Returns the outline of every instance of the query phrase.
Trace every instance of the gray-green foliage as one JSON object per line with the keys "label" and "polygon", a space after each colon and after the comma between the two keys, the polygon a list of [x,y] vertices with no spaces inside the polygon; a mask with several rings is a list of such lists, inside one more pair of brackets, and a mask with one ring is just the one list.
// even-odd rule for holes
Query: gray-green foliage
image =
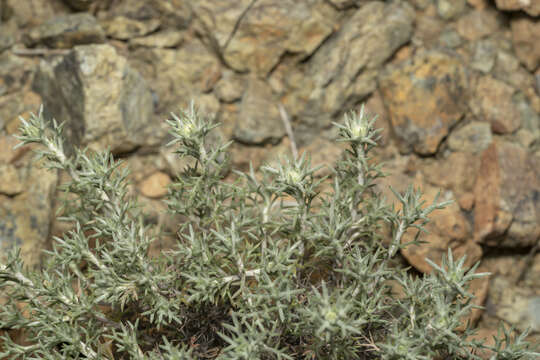
{"label": "gray-green foliage", "polygon": [[[0,329],[24,329],[30,345],[16,344],[5,334],[0,341],[0,358],[48,359],[105,358],[126,359],[182,359],[208,357],[224,359],[381,359],[480,359],[470,349],[492,349],[493,359],[527,359],[536,356],[521,337],[510,344],[508,328],[494,348],[465,340],[474,331],[455,332],[461,317],[473,308],[467,288],[470,280],[487,274],[474,274],[476,267],[465,272],[462,260],[455,262],[450,251],[442,266],[433,265],[434,273],[419,279],[389,265],[399,249],[407,245],[400,238],[410,226],[422,230],[431,212],[448,204],[435,202],[424,209],[420,191],[409,188],[405,194],[394,193],[402,204],[401,212],[387,206],[374,189],[374,179],[384,176],[379,166],[371,165],[369,155],[380,136],[363,112],[347,114],[339,128],[341,141],[349,142],[348,156],[333,169],[333,192],[320,194],[319,186],[324,179],[315,180],[309,158],[288,160],[276,168],[266,164],[263,179],[257,179],[252,167],[249,174],[237,173],[240,177],[233,185],[222,181],[223,156],[230,143],[210,150],[204,138],[215,127],[199,116],[192,105],[187,111],[169,121],[179,155],[196,159],[169,189],[168,204],[170,212],[183,215],[188,221],[179,225],[177,247],[154,260],[146,255],[152,240],[134,201],[127,196],[126,181],[127,171],[119,171],[110,153],[88,155],[86,149],[67,159],[64,153],[60,127],[54,120],[51,135],[40,111],[21,127],[23,144],[40,143],[46,148],[39,154],[46,159],[49,168],[65,169],[74,179],[62,189],[78,196],[79,201],[65,204],[70,214],[62,219],[76,223],[76,229],[56,241],[42,269],[34,272],[25,269],[16,250],[0,268],[0,286],[11,300],[0,308]],[[382,246],[381,226],[385,222],[393,229],[391,247]],[[393,299],[388,282],[393,279],[403,285],[404,297]],[[26,303],[29,316],[24,316],[16,303]],[[294,205],[282,203],[284,196],[295,198]],[[89,246],[89,230],[96,246]],[[316,198],[320,198],[320,206],[313,205]],[[272,211],[279,204],[279,212]]]}

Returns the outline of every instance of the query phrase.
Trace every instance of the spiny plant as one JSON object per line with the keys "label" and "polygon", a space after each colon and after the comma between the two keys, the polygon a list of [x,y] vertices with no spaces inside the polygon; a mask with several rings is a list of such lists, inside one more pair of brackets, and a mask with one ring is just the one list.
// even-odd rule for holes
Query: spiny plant
{"label": "spiny plant", "polygon": [[[343,124],[337,124],[341,140],[350,146],[335,168],[331,168],[333,191],[322,193],[320,186],[330,175],[317,180],[309,157],[282,160],[278,166],[262,166],[262,179],[258,179],[252,166],[247,174],[235,171],[239,178],[233,183],[223,182],[223,170],[229,160],[225,152],[231,142],[211,148],[206,142],[208,133],[217,126],[200,116],[192,105],[168,121],[173,139],[168,145],[178,144],[177,155],[194,158],[168,190],[168,212],[181,215],[187,220],[178,226],[176,247],[154,258],[147,255],[153,239],[135,200],[127,195],[127,169],[120,170],[109,151],[98,153],[76,150],[72,159],[65,156],[61,123],[44,121],[42,109],[21,126],[20,144],[37,143],[45,147],[37,153],[50,169],[63,169],[74,179],[60,188],[78,197],[74,200],[63,200],[67,215],[58,219],[74,223],[76,229],[55,240],[40,270],[25,269],[18,250],[10,252],[7,262],[0,266],[0,287],[9,301],[0,307],[0,329],[24,329],[26,342],[18,345],[6,333],[0,339],[0,357],[28,359],[178,359],[201,358],[240,359],[481,359],[476,351],[491,350],[491,359],[527,359],[538,356],[524,340],[527,331],[510,343],[511,329],[500,327],[504,335],[493,347],[468,339],[474,332],[469,323],[462,333],[456,330],[472,307],[469,281],[488,274],[474,274],[478,264],[467,270],[463,258],[455,262],[450,249],[440,265],[430,262],[435,271],[423,277],[412,277],[406,270],[390,267],[398,251],[408,245],[401,238],[410,227],[423,231],[430,213],[447,205],[448,201],[423,207],[420,190],[410,188],[402,194],[392,190],[403,207],[399,210],[385,205],[385,199],[374,189],[375,180],[384,176],[380,164],[372,164],[370,155],[381,136],[363,110],[346,114]],[[381,228],[386,222],[392,233],[391,246],[383,246]],[[404,294],[397,299],[391,292],[390,281],[400,283]],[[292,197],[294,202],[285,203],[283,199]],[[420,244],[418,236],[411,243]]]}

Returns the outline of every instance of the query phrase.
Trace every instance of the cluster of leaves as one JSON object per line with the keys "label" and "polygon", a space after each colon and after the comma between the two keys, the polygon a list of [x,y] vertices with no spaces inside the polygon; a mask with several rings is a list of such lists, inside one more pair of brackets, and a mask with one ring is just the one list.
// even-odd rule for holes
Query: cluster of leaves
{"label": "cluster of leaves", "polygon": [[[393,191],[403,206],[400,212],[388,207],[374,189],[374,180],[383,176],[379,165],[370,164],[369,154],[381,136],[364,112],[346,114],[344,124],[339,124],[340,140],[349,143],[350,149],[333,171],[333,192],[321,194],[319,187],[326,178],[316,180],[308,157],[284,161],[277,167],[263,166],[263,178],[258,180],[251,166],[249,174],[237,172],[238,180],[232,184],[222,181],[222,169],[228,157],[222,157],[230,143],[209,150],[204,138],[218,124],[210,124],[197,113],[192,104],[187,111],[169,120],[174,138],[168,145],[178,143],[178,155],[195,158],[170,188],[167,204],[171,213],[183,215],[188,221],[179,225],[177,247],[154,259],[148,256],[151,237],[134,200],[127,196],[127,170],[120,171],[109,152],[88,155],[86,149],[67,159],[63,149],[61,126],[54,121],[51,135],[40,111],[21,127],[21,144],[40,143],[47,149],[39,154],[48,160],[48,168],[66,170],[74,180],[61,188],[79,197],[63,220],[75,222],[75,230],[57,239],[41,270],[26,270],[16,250],[0,268],[0,289],[10,298],[7,304],[0,306],[0,329],[24,329],[26,344],[16,344],[7,334],[0,338],[0,358],[47,359],[187,359],[191,358],[248,359],[432,359],[436,358],[481,359],[475,351],[491,350],[493,359],[527,359],[536,355],[523,340],[526,332],[510,343],[509,330],[501,328],[506,336],[491,347],[466,339],[475,331],[468,327],[460,333],[461,318],[473,308],[467,283],[486,274],[474,274],[476,266],[467,271],[463,265],[464,258],[454,262],[450,250],[441,267],[433,263],[433,274],[414,279],[403,269],[391,269],[390,262],[404,245],[401,237],[410,226],[422,230],[431,212],[448,204],[435,202],[422,209],[421,192],[410,187],[404,195]],[[381,226],[385,221],[392,230],[391,246],[382,246]],[[388,281],[397,281],[404,288],[404,295],[394,299]],[[316,198],[321,201],[319,207],[313,206]],[[293,197],[292,205],[282,200]],[[279,204],[279,212],[272,211]]]}

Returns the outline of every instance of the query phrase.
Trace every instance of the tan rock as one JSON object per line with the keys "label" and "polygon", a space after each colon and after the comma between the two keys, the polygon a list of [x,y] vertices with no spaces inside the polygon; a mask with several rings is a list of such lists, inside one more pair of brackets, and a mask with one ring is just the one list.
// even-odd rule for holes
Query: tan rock
{"label": "tan rock", "polygon": [[457,30],[460,36],[470,41],[474,41],[494,33],[501,25],[501,20],[499,19],[497,11],[488,9],[482,10],[474,10],[459,18],[457,22]]}
{"label": "tan rock", "polygon": [[215,84],[215,80],[221,76],[221,67],[217,58],[198,40],[185,38],[184,44],[179,49],[153,48],[141,48],[136,51],[145,62],[136,67],[148,75],[145,77],[151,81],[152,88],[160,99],[155,111],[163,118],[168,117],[171,111],[176,112],[187,108],[192,99],[197,106],[201,101],[201,94],[211,89]]}
{"label": "tan rock", "polygon": [[24,189],[24,185],[21,180],[19,174],[14,166],[10,164],[0,164],[0,194],[10,196],[14,196],[21,193]]}
{"label": "tan rock", "polygon": [[[540,43],[538,40],[540,37],[540,18],[533,19],[524,16],[512,18],[510,23],[512,32],[512,38],[513,44],[516,54],[520,60],[526,67],[530,71],[535,71],[538,67],[540,63]],[[540,13],[540,2],[537,9]]]}
{"label": "tan rock", "polygon": [[465,211],[471,211],[474,205],[474,194],[470,192],[467,192],[459,197],[458,199],[458,203],[461,209]]}
{"label": "tan rock", "polygon": [[75,47],[65,58],[50,62],[41,62],[34,85],[44,101],[45,118],[53,116],[60,121],[66,121],[64,136],[68,157],[75,146],[87,146],[94,151],[100,151],[109,148],[114,154],[132,150],[139,145],[152,145],[152,140],[156,141],[156,133],[159,129],[151,122],[153,109],[151,93],[145,81],[138,72],[129,66],[126,59],[118,54],[112,46],[106,45],[88,45]]}
{"label": "tan rock", "polygon": [[462,152],[476,154],[486,149],[492,143],[492,136],[490,124],[485,122],[473,121],[470,123],[453,131],[448,138],[448,145],[451,150],[458,152]]}
{"label": "tan rock", "polygon": [[477,172],[480,166],[480,157],[471,155],[463,152],[453,152],[446,158],[431,162],[421,169],[427,181],[436,186],[451,190],[455,193],[458,198],[463,194],[473,191]]}
{"label": "tan rock", "polygon": [[494,133],[503,134],[511,133],[518,129],[521,125],[521,115],[517,107],[512,98],[516,90],[505,83],[490,76],[484,76],[479,79],[474,90],[474,96],[470,100],[470,105],[473,112],[480,120],[491,122],[491,128]]}
{"label": "tan rock", "polygon": [[498,9],[506,11],[514,11],[521,10],[532,16],[536,16],[540,15],[540,1],[536,0],[496,0],[495,2]]}
{"label": "tan rock", "polygon": [[31,149],[34,144],[29,144],[13,149],[17,145],[22,142],[11,135],[0,135],[0,165],[9,164],[13,164]]}
{"label": "tan rock", "polygon": [[475,195],[475,214],[474,235],[475,241],[495,246],[523,247],[532,245],[540,235],[540,206],[537,200],[540,183],[540,178],[539,174],[540,156],[529,153],[519,145],[504,141],[498,141],[493,143],[483,152],[474,191]]}
{"label": "tan rock", "polygon": [[492,279],[490,284],[489,299],[491,309],[498,318],[506,321],[522,331],[530,327],[532,331],[536,332],[540,330],[540,293],[525,288],[519,287],[511,283],[506,279],[499,276]]}
{"label": "tan rock", "polygon": [[277,104],[277,100],[270,88],[265,82],[251,76],[247,81],[247,86],[242,98],[237,124],[234,133],[234,137],[243,143],[254,144],[261,144],[265,142],[277,143],[278,140],[285,135],[285,130]]}
{"label": "tan rock", "polygon": [[[15,247],[21,247],[21,256],[25,265],[31,268],[37,268],[41,263],[44,249],[49,249],[50,245],[48,236],[51,223],[53,198],[56,188],[58,176],[58,171],[52,171],[42,168],[44,161],[42,160],[33,164],[28,164],[26,169],[18,169],[18,181],[25,184],[24,191],[13,197],[8,197],[0,194],[0,262],[5,263],[7,254]],[[37,182],[32,180],[37,178],[41,180]]]}
{"label": "tan rock", "polygon": [[245,81],[240,77],[229,71],[223,73],[224,75],[217,83],[214,89],[214,92],[218,99],[222,101],[227,103],[231,103],[235,101],[240,100],[244,92],[245,86]]}
{"label": "tan rock", "polygon": [[467,0],[467,3],[471,6],[478,10],[482,10],[486,8],[489,4],[489,1],[487,0]]}
{"label": "tan rock", "polygon": [[94,17],[86,12],[66,15],[58,16],[30,30],[24,37],[24,41],[27,46],[34,46],[40,44],[48,47],[60,49],[69,49],[76,45],[100,43],[105,42],[105,33]]}
{"label": "tan rock", "polygon": [[117,16],[110,19],[102,21],[101,24],[108,37],[120,40],[127,40],[147,35],[157,30],[160,25],[160,21],[157,19],[151,19],[147,21],[140,21],[128,18],[124,16]]}
{"label": "tan rock", "polygon": [[[307,76],[313,80],[315,87],[310,95],[307,107],[320,109],[319,113],[334,115],[347,108],[375,90],[378,69],[399,47],[407,42],[412,36],[414,12],[411,6],[404,3],[397,3],[385,4],[381,2],[369,2],[353,14],[342,27],[337,35],[328,41],[315,53],[307,71]],[[312,109],[306,109],[308,115]]]}
{"label": "tan rock", "polygon": [[464,67],[458,59],[441,52],[432,51],[416,55],[400,67],[389,71],[382,75],[379,82],[380,88],[384,103],[388,109],[394,132],[400,143],[405,149],[414,149],[417,153],[425,155],[435,153],[442,139],[447,136],[450,127],[454,126],[464,114],[466,109],[463,103],[465,99],[468,82]]}
{"label": "tan rock", "polygon": [[217,45],[227,63],[236,70],[242,72],[250,71],[262,76],[266,75],[278,63],[284,51],[301,52],[308,56],[319,46],[321,42],[333,32],[333,21],[338,12],[330,6],[325,6],[324,2],[307,3],[290,0],[269,0],[253,3],[249,1],[223,0],[204,0],[195,2],[193,7],[196,14],[200,31],[205,37],[210,38],[209,42]]}
{"label": "tan rock", "polygon": [[139,183],[137,187],[141,194],[147,197],[152,198],[159,198],[165,196],[167,193],[167,186],[171,183],[171,179],[167,174],[160,172],[156,172]]}
{"label": "tan rock", "polygon": [[179,46],[184,40],[184,33],[179,31],[171,30],[167,30],[165,31],[161,31],[144,37],[134,38],[129,41],[129,47],[134,48],[140,46],[148,47],[167,48],[174,48]]}

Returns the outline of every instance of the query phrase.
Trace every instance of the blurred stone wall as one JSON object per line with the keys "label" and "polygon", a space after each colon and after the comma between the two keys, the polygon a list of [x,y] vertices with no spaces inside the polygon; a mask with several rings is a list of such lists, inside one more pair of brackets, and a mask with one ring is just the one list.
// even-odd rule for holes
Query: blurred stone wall
{"label": "blurred stone wall", "polygon": [[[21,120],[44,104],[45,116],[66,122],[67,151],[84,145],[97,152],[109,147],[117,158],[123,158],[131,170],[132,192],[144,203],[148,221],[174,231],[179,220],[164,214],[166,187],[185,164],[165,145],[170,139],[165,122],[170,113],[185,109],[191,99],[211,119],[223,123],[211,141],[235,140],[231,149],[232,167],[244,171],[292,151],[283,118],[291,122],[296,146],[312,154],[314,163],[332,165],[341,157],[344,147],[333,142],[337,134],[330,122],[341,120],[345,111],[356,109],[364,102],[369,113],[378,115],[376,126],[385,129],[375,160],[387,162],[385,169],[391,175],[379,184],[381,194],[394,201],[387,184],[403,192],[409,182],[422,189],[428,205],[440,189],[443,199],[454,199],[454,205],[434,213],[423,238],[429,244],[404,250],[401,255],[419,272],[431,272],[426,256],[438,263],[450,246],[458,258],[467,254],[467,267],[482,260],[480,271],[492,271],[492,278],[474,282],[472,290],[487,310],[474,315],[488,330],[489,319],[504,319],[522,329],[530,325],[537,334],[540,330],[540,257],[537,253],[540,229],[540,0],[412,0],[404,1],[322,0],[0,0],[0,258],[14,245],[20,246],[27,265],[34,266],[40,263],[40,249],[49,247],[53,235],[59,236],[70,227],[55,220],[59,194],[55,187],[69,178],[65,173],[47,171],[32,162],[34,145],[12,150]],[[174,241],[163,237],[151,250],[156,254]],[[416,232],[410,231],[403,240],[411,240]]]}

